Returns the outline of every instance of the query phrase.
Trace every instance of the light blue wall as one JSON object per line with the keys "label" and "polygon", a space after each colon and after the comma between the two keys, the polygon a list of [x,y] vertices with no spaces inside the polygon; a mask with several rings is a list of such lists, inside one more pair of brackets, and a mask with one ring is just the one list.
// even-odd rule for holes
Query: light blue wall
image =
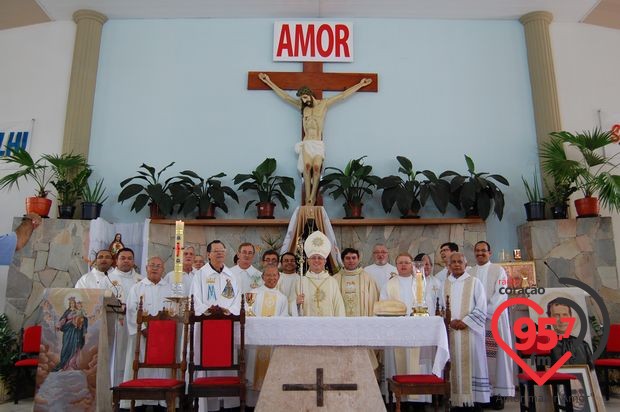
{"label": "light blue wall", "polygon": [[[488,220],[488,237],[497,250],[517,247],[516,226],[525,221],[523,206],[525,198],[520,175],[530,176],[537,162],[535,133],[523,30],[517,21],[368,20],[353,20],[355,63],[325,64],[324,71],[375,72],[379,74],[379,93],[360,93],[330,109],[325,126],[326,165],[341,167],[351,158],[367,155],[378,176],[397,172],[396,155],[408,155],[419,169],[466,171],[464,152],[473,157],[479,170],[500,173],[512,183],[505,191],[507,206],[501,223],[494,216]],[[116,204],[120,181],[134,173],[142,162],[160,167],[175,160],[174,173],[189,168],[207,176],[224,170],[229,176],[250,171],[267,156],[278,159],[278,173],[295,177],[296,158],[292,148],[300,137],[299,113],[268,91],[247,91],[247,71],[301,71],[301,63],[272,63],[273,19],[212,19],[208,20],[111,20],[104,25],[89,159],[99,176],[105,177],[111,199],[104,206],[103,217],[111,221],[134,221],[144,219],[146,211],[138,215],[129,211],[130,203]],[[365,216],[383,217],[378,194],[373,201],[366,201]],[[341,201],[328,198],[325,205],[330,216],[342,217]],[[229,217],[243,218],[243,206],[233,207]],[[277,208],[276,217],[288,217],[293,211]],[[447,216],[460,216],[457,210],[451,208]],[[245,193],[241,198],[241,205],[249,198]]]}

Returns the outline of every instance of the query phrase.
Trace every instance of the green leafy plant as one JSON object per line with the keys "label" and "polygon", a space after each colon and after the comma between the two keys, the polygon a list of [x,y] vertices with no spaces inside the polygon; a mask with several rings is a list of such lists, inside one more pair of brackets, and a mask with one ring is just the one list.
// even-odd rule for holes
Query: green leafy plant
{"label": "green leafy plant", "polygon": [[222,172],[205,179],[189,169],[180,173],[179,180],[172,185],[171,190],[174,199],[174,203],[179,205],[179,211],[187,215],[197,208],[199,209],[199,216],[204,216],[210,205],[221,209],[227,213],[226,196],[230,197],[238,203],[238,197],[235,191],[231,187],[223,185],[220,179],[227,175]]}
{"label": "green leafy plant", "polygon": [[529,183],[522,175],[522,181],[524,185],[526,191],[526,195],[528,199],[528,202],[542,202],[544,201],[541,190],[538,178],[538,174],[535,169],[533,173],[533,179],[531,187]]}
{"label": "green leafy plant", "polygon": [[83,202],[92,203],[97,203],[101,204],[105,202],[109,197],[105,196],[106,189],[103,185],[104,179],[102,178],[95,182],[94,187],[88,184],[83,187],[82,192],[82,198]]}
{"label": "green leafy plant", "polygon": [[578,189],[569,182],[558,181],[554,179],[554,183],[552,184],[545,179],[544,182],[548,194],[543,199],[552,206],[558,207],[566,205],[570,198],[570,196]]}
{"label": "green leafy plant", "polygon": [[[163,214],[171,214],[173,206],[173,200],[170,191],[170,186],[178,177],[174,176],[162,181],[161,178],[162,173],[172,166],[176,162],[172,162],[158,172],[155,168],[144,163],[139,168],[138,175],[123,180],[119,185],[123,188],[119,194],[118,201],[122,203],[130,198],[135,197],[131,207],[136,213],[140,211],[148,204],[155,204]],[[133,181],[138,182],[128,184]]]}
{"label": "green leafy plant", "polygon": [[[554,132],[550,133],[550,140],[542,145],[540,152],[543,170],[554,178],[555,182],[569,182],[586,197],[592,197],[596,195],[599,199],[601,204],[613,211],[620,212],[620,176],[613,173],[619,164],[615,159],[616,155],[609,157],[602,153],[601,149],[610,144],[616,143],[614,136],[610,131],[605,132],[596,127],[593,131],[585,131],[574,134],[566,131]],[[565,145],[575,148],[581,155],[581,160],[573,160],[568,158],[565,149]]]}
{"label": "green leafy plant", "polygon": [[503,218],[503,212],[505,204],[504,199],[504,194],[500,189],[493,181],[508,186],[510,185],[506,178],[498,174],[490,174],[486,172],[476,172],[474,162],[469,156],[465,155],[466,162],[469,175],[461,175],[453,171],[446,171],[441,174],[440,178],[452,176],[450,183],[451,197],[450,201],[458,210],[464,210],[466,216],[473,216],[477,215],[486,220],[493,209],[499,220]]}
{"label": "green leafy plant", "polygon": [[[12,167],[18,167],[17,171],[8,174],[0,179],[0,189],[8,188],[10,190],[15,185],[19,190],[19,184],[21,180],[26,181],[30,180],[34,182],[36,186],[36,197],[46,198],[50,191],[49,186],[53,176],[50,170],[49,164],[43,156],[35,161],[29,153],[24,149],[19,148],[10,150],[11,154],[3,158],[4,162]],[[8,146],[5,150],[9,151]]]}
{"label": "green leafy plant", "polygon": [[83,155],[70,153],[68,154],[64,153],[62,154],[46,154],[42,156],[50,165],[53,177],[51,183],[57,191],[56,195],[59,205],[73,206],[80,197],[85,186],[92,171]]}
{"label": "green leafy plant", "polygon": [[268,158],[258,165],[254,171],[249,174],[237,174],[234,178],[233,183],[239,185],[239,190],[246,191],[251,190],[256,192],[258,196],[258,200],[254,199],[247,202],[245,208],[245,212],[254,203],[273,203],[276,199],[284,209],[288,209],[289,204],[286,197],[294,198],[295,185],[293,178],[284,176],[274,176],[277,165],[275,158]]}
{"label": "green leafy plant", "polygon": [[349,161],[343,170],[335,167],[327,167],[324,171],[333,171],[324,176],[321,181],[321,188],[322,192],[326,192],[330,190],[329,195],[336,199],[342,196],[345,200],[345,209],[347,209],[347,205],[361,205],[364,198],[373,194],[373,189],[380,183],[380,178],[371,174],[372,170],[372,166],[364,164],[365,155],[357,159],[353,159]]}
{"label": "green leafy plant", "polygon": [[9,391],[12,391],[14,387],[14,380],[18,378],[16,377],[14,363],[18,360],[19,354],[18,339],[16,333],[11,328],[6,314],[2,313],[0,316],[0,348],[3,348],[0,352],[0,377]]}
{"label": "green leafy plant", "polygon": [[[404,180],[401,176],[392,175],[382,178],[378,184],[378,188],[383,190],[381,198],[382,205],[385,212],[389,214],[395,203],[401,214],[406,215],[409,213],[417,214],[422,206],[424,206],[429,197],[432,198],[433,202],[439,211],[443,214],[446,212],[450,197],[450,184],[445,180],[438,178],[436,174],[430,170],[414,171],[412,162],[407,157],[401,156],[397,156],[396,158],[400,165],[398,172],[406,176]],[[425,179],[419,181],[417,176],[423,176]]]}

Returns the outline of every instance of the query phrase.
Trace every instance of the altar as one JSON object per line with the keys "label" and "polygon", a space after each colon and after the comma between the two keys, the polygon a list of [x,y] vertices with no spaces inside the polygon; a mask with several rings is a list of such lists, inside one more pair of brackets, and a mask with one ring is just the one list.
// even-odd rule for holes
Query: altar
{"label": "altar", "polygon": [[[255,411],[270,411],[277,407],[289,410],[312,410],[318,408],[319,396],[324,403],[321,411],[358,410],[384,410],[385,406],[366,350],[390,347],[436,347],[436,352],[432,368],[434,374],[441,376],[445,363],[450,359],[447,335],[442,317],[425,317],[273,317],[269,318],[247,317],[245,340],[247,346],[276,346],[274,351]],[[323,390],[319,382],[326,382],[323,387],[348,385],[357,389]],[[311,388],[303,390],[285,389],[300,386]]]}

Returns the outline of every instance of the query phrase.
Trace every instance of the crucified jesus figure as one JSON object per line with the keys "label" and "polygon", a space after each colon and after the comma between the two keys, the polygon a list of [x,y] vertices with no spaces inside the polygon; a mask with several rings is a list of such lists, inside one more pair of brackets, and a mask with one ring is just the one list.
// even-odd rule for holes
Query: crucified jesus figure
{"label": "crucified jesus figure", "polygon": [[302,117],[303,137],[302,141],[296,144],[295,151],[299,154],[298,163],[298,171],[303,174],[306,205],[314,205],[316,200],[322,167],[325,154],[323,139],[323,130],[325,117],[328,109],[332,104],[346,98],[372,82],[370,78],[364,78],[358,83],[336,95],[325,99],[316,99],[312,91],[307,87],[301,87],[296,94],[299,99],[294,98],[279,87],[264,73],[259,73],[258,78],[266,84],[281,98],[286,102],[298,108],[301,112]]}

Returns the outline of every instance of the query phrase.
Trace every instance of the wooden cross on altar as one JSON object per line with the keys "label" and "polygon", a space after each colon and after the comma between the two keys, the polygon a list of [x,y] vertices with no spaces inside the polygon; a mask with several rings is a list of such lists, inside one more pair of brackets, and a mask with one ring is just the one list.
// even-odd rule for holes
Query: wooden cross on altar
{"label": "wooden cross on altar", "polygon": [[[297,90],[304,85],[311,89],[316,99],[323,99],[323,91],[337,91],[341,92],[360,82],[363,78],[368,78],[372,80],[370,84],[363,87],[360,92],[378,92],[378,77],[376,73],[341,73],[333,72],[327,73],[323,72],[323,62],[303,62],[303,72],[264,72],[252,71],[248,72],[248,90],[270,90],[269,86],[259,79],[259,73],[266,73],[272,81],[284,90]],[[306,204],[305,198],[306,192],[302,189],[302,204]],[[302,127],[302,141],[304,137]],[[318,200],[315,204],[319,205]]]}
{"label": "wooden cross on altar", "polygon": [[282,384],[282,391],[317,391],[317,397],[316,402],[318,407],[324,406],[324,391],[328,390],[339,391],[357,391],[357,384],[327,384],[323,383],[323,368],[316,368],[316,384]]}

